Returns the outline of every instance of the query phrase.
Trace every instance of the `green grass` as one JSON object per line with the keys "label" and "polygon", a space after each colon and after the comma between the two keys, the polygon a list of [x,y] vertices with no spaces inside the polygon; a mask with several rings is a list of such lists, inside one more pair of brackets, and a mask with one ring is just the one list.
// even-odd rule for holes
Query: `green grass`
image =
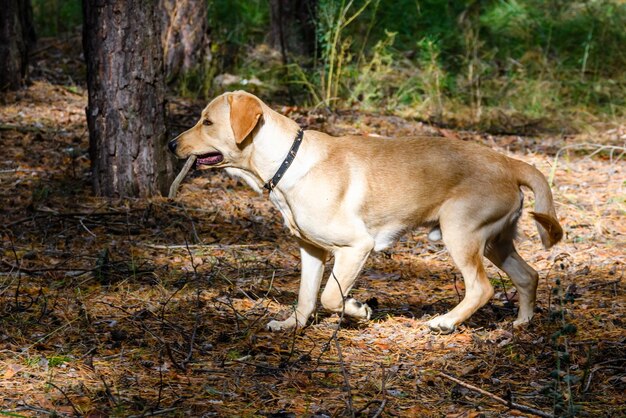
{"label": "green grass", "polygon": [[69,362],[72,360],[70,357],[64,356],[53,356],[48,359],[48,366],[51,367],[56,367]]}

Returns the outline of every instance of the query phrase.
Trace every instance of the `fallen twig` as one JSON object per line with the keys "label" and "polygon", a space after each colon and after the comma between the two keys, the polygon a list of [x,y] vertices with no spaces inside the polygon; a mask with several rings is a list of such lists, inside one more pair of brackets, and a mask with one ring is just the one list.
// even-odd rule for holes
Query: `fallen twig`
{"label": "fallen twig", "polygon": [[612,285],[619,284],[621,281],[621,276],[620,278],[612,281],[603,282],[599,283],[595,283],[579,288],[582,290],[588,290],[606,286],[610,286]]}
{"label": "fallen twig", "polygon": [[620,369],[624,368],[621,365],[615,366],[610,365],[610,363],[624,363],[625,359],[621,358],[619,359],[609,360],[596,364],[590,371],[586,379],[583,379],[585,382],[584,388],[582,390],[583,394],[587,392],[591,384],[593,376],[597,371],[604,369],[609,369],[613,368],[616,369]]}
{"label": "fallen twig", "polygon": [[31,216],[25,217],[10,223],[5,224],[3,228],[7,228],[7,229],[11,227],[25,222],[32,221],[40,217],[42,217],[45,215],[33,215]]}
{"label": "fallen twig", "polygon": [[140,245],[150,248],[157,249],[171,249],[206,248],[220,249],[241,248],[256,248],[268,246],[269,244],[262,243],[258,244],[188,244],[163,245],[155,244],[148,244],[144,243]]}
{"label": "fallen twig", "polygon": [[438,375],[442,377],[468,389],[481,394],[511,409],[515,409],[521,412],[529,413],[537,416],[549,418],[553,418],[553,415],[535,408],[520,404],[504,399],[485,390],[455,378],[442,372],[437,372]]}
{"label": "fallen twig", "polygon": [[66,268],[59,267],[43,268],[38,268],[34,269],[18,266],[14,264],[4,260],[0,260],[1,263],[13,270],[17,270],[32,275],[37,275],[46,272],[62,272],[79,274],[83,274],[94,271],[92,269],[88,269]]}
{"label": "fallen twig", "polygon": [[47,384],[55,388],[61,393],[72,408],[76,416],[82,416],[81,412],[78,410],[72,401],[65,392],[58,386],[52,382],[47,382]]}
{"label": "fallen twig", "polygon": [[138,418],[143,417],[156,416],[168,414],[179,409],[176,407],[171,407],[173,408],[169,408],[153,411],[148,411],[143,413],[139,415],[131,415],[127,417],[129,418]]}
{"label": "fallen twig", "polygon": [[[314,368],[316,369],[307,369],[275,366],[247,361],[244,356],[244,359],[235,359],[224,362],[224,365],[241,364],[253,367],[258,368],[277,373],[281,373],[287,370],[294,370],[304,374],[333,374],[344,373],[340,370]],[[291,363],[284,363],[290,365],[295,365],[298,361]],[[204,371],[202,368],[200,371]]]}
{"label": "fallen twig", "polygon": [[372,414],[372,418],[377,418],[382,412],[383,411],[387,401],[386,397],[385,399],[382,400],[379,407],[374,414],[373,416]]}
{"label": "fallen twig", "polygon": [[131,212],[137,212],[141,209],[134,209],[123,211],[93,212],[59,212],[56,210],[49,208],[37,208],[36,211],[42,213],[62,217],[95,217],[100,218],[106,216],[127,216]]}
{"label": "fallen twig", "polygon": [[622,151],[618,157],[614,160],[616,161],[620,160],[626,151],[626,147],[620,146],[606,145],[590,143],[583,143],[579,144],[573,144],[565,146],[558,150],[555,156],[553,165],[548,180],[549,184],[552,186],[553,184],[560,155],[567,150],[596,149],[590,154],[585,158],[590,158],[599,153],[600,152],[608,150],[610,151],[610,161],[612,165],[614,161],[613,155],[614,151]]}
{"label": "fallen twig", "polygon": [[[11,411],[0,410],[0,412],[6,412],[8,413],[24,411],[24,410],[29,411],[37,412],[39,414],[43,414],[53,416],[67,416],[69,415],[62,414],[57,411],[53,410],[49,410],[39,407],[33,406],[28,404],[24,404],[16,408]],[[17,415],[13,415],[15,416],[22,417],[22,415]]]}
{"label": "fallen twig", "polygon": [[365,404],[362,408],[355,412],[355,415],[359,415],[359,416],[364,412],[371,406],[375,404],[379,404],[380,405],[375,414],[376,415],[372,415],[372,417],[377,416],[379,416],[382,411],[382,409],[386,403],[386,399],[381,400],[372,400]]}
{"label": "fallen twig", "polygon": [[[179,363],[175,358],[174,356],[170,345],[169,342],[165,341],[165,347],[168,357],[172,363],[175,368],[181,371],[186,371],[185,365],[183,364],[179,364]],[[159,372],[160,372],[162,376],[162,371],[159,367]]]}

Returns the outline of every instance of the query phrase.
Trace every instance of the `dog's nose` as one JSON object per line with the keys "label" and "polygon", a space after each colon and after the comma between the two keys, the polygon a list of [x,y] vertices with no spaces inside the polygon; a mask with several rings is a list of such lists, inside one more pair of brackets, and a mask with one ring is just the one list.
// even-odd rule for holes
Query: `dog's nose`
{"label": "dog's nose", "polygon": [[176,152],[177,143],[176,139],[174,139],[168,142],[168,147],[171,152],[174,153]]}

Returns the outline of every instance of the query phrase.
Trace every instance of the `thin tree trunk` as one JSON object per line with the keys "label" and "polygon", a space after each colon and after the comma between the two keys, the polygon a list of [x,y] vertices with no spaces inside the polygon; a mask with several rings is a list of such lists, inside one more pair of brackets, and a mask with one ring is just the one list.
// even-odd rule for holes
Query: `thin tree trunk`
{"label": "thin tree trunk", "polygon": [[83,0],[84,26],[83,40],[87,70],[87,81],[89,93],[87,116],[90,139],[90,150],[94,191],[97,195],[113,197],[145,197],[161,194],[165,195],[172,178],[172,159],[166,150],[165,105],[165,93],[161,39],[161,23],[157,2],[149,1],[144,2],[101,0]]}
{"label": "thin tree trunk", "polygon": [[284,63],[289,62],[292,56],[305,57],[311,57],[314,55],[316,42],[315,23],[317,0],[270,0],[270,30],[269,43],[275,48],[281,51]]}
{"label": "thin tree trunk", "polygon": [[32,10],[30,0],[4,0],[0,8],[0,91],[5,90],[14,90],[19,88],[24,82],[27,76],[28,60],[28,53],[36,41],[32,17]]}
{"label": "thin tree trunk", "polygon": [[163,24],[162,39],[166,79],[168,82],[178,77],[183,73],[196,68],[206,68],[211,59],[210,41],[207,14],[207,0],[160,0],[161,15]]}

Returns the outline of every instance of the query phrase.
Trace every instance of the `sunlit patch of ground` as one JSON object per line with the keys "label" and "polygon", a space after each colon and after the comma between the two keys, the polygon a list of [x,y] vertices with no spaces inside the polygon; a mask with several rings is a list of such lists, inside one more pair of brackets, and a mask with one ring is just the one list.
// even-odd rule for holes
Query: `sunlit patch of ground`
{"label": "sunlit patch of ground", "polygon": [[[528,214],[521,223],[517,249],[541,273],[536,320],[525,329],[512,329],[516,296],[509,280],[490,265],[488,270],[497,292],[493,300],[451,335],[434,335],[425,330],[424,321],[453,307],[463,294],[462,280],[442,245],[427,241],[423,230],[406,236],[390,250],[371,256],[353,293],[361,300],[377,299],[378,307],[371,322],[344,320],[320,310],[306,330],[271,334],[262,328],[272,318],[288,316],[298,296],[298,249],[267,199],[217,172],[193,173],[182,187],[178,200],[106,200],[91,196],[83,93],[39,82],[0,105],[3,158],[0,162],[2,237],[0,279],[0,410],[26,416],[47,414],[103,416],[155,415],[228,416],[335,416],[351,411],[367,416],[515,416],[524,415],[445,378],[442,372],[503,398],[550,413],[561,415],[578,407],[585,416],[617,416],[625,414],[622,398],[626,384],[626,344],[624,291],[626,164],[623,155],[571,150],[554,159],[557,150],[580,139],[499,137],[438,129],[398,118],[351,113],[319,116],[304,111],[291,115],[302,123],[329,131],[389,135],[430,134],[481,142],[535,165],[548,176],[553,171],[556,206],[566,232],[565,241],[549,251],[543,250]],[[172,132],[191,124],[202,106],[173,100]],[[620,132],[610,132],[597,143],[620,146]],[[528,210],[532,207],[532,194],[526,194]]]}

